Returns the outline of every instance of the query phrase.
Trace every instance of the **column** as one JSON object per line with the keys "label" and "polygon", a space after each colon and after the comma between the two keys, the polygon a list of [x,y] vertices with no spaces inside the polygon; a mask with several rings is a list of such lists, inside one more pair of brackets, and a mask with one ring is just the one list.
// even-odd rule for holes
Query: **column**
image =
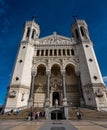
{"label": "column", "polygon": [[63,102],[64,114],[64,118],[67,119],[68,117],[68,105],[66,96],[66,92],[65,79],[65,70],[61,70],[62,77],[62,81],[63,93]]}
{"label": "column", "polygon": [[62,76],[62,81],[63,93],[63,99],[66,99],[66,94],[65,81],[65,70],[61,70]]}
{"label": "column", "polygon": [[35,77],[36,75],[35,70],[32,70],[31,75],[32,76],[31,83],[30,94],[28,104],[29,107],[32,107],[33,105],[33,98],[34,94],[33,96],[34,88]]}
{"label": "column", "polygon": [[46,95],[45,108],[45,118],[48,119],[49,118],[49,114],[50,100],[50,73],[51,75],[50,70],[46,70],[47,81],[46,82],[47,87],[46,90]]}
{"label": "column", "polygon": [[50,95],[49,96],[50,92],[49,89],[50,91],[50,70],[47,70],[46,73],[47,79],[46,83],[47,85],[47,89],[46,98],[49,99]]}

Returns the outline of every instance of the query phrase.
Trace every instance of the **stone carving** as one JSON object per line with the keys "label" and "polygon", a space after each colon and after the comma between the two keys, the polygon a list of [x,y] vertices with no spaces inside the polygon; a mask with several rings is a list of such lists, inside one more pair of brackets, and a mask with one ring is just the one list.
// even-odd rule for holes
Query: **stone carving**
{"label": "stone carving", "polygon": [[60,86],[55,83],[52,87],[53,92],[54,91],[58,91],[61,90],[61,86]]}
{"label": "stone carving", "polygon": [[36,92],[41,93],[45,92],[45,89],[43,85],[42,84],[38,84],[40,85],[36,86],[37,90],[36,88]]}
{"label": "stone carving", "polygon": [[9,97],[11,98],[15,98],[16,96],[16,91],[13,90],[9,92]]}
{"label": "stone carving", "polygon": [[58,35],[55,33],[49,37],[43,38],[45,39],[40,39],[40,43],[43,44],[74,44],[72,43],[70,38],[63,37],[59,35]]}
{"label": "stone carving", "polygon": [[103,97],[103,93],[101,89],[97,89],[95,93],[97,97]]}

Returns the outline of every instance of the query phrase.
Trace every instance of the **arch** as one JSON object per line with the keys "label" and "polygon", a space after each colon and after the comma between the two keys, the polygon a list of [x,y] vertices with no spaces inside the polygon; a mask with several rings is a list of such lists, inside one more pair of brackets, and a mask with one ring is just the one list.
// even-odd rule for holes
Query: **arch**
{"label": "arch", "polygon": [[41,55],[40,54],[40,50],[37,50],[37,56]]}
{"label": "arch", "polygon": [[34,39],[35,33],[36,33],[35,29],[33,29],[31,38]]}
{"label": "arch", "polygon": [[71,62],[67,62],[64,67],[65,70],[67,66],[70,65],[71,65],[74,70],[75,70],[75,63]]}
{"label": "arch", "polygon": [[46,63],[44,62],[40,62],[40,61],[34,65],[33,68],[37,70],[37,69],[39,65],[43,65],[47,68],[45,69],[48,69],[48,67]]}
{"label": "arch", "polygon": [[31,29],[29,26],[27,29],[26,37],[29,38]]}
{"label": "arch", "polygon": [[42,64],[39,64],[37,67],[37,76],[38,74],[41,75],[45,75],[46,73],[46,66]]}
{"label": "arch", "polygon": [[58,50],[58,55],[61,56],[61,49]]}
{"label": "arch", "polygon": [[67,64],[65,68],[67,76],[68,75],[72,74],[70,73],[75,73],[75,67],[71,64]]}
{"label": "arch", "polygon": [[60,63],[58,62],[53,62],[50,67],[51,70],[52,66],[56,65],[60,66],[60,71],[62,68],[62,67]]}
{"label": "arch", "polygon": [[80,30],[82,37],[87,38],[87,35],[84,27],[82,26],[81,25]]}
{"label": "arch", "polygon": [[61,74],[61,69],[59,65],[60,64],[53,64],[51,67],[51,72],[54,76],[58,76],[56,75]]}
{"label": "arch", "polygon": [[53,120],[57,120],[55,119],[59,120],[64,119],[63,117],[64,115],[63,111],[55,109],[56,110],[51,111],[51,119]]}
{"label": "arch", "polygon": [[71,49],[71,54],[74,55],[75,55],[74,51],[75,50]]}
{"label": "arch", "polygon": [[82,26],[81,25],[80,29],[82,36],[86,35],[84,33],[84,27]]}
{"label": "arch", "polygon": [[48,56],[48,50],[46,48],[46,50],[45,53],[46,51],[45,56]]}
{"label": "arch", "polygon": [[75,29],[76,38],[78,39],[79,38],[79,34],[77,29]]}

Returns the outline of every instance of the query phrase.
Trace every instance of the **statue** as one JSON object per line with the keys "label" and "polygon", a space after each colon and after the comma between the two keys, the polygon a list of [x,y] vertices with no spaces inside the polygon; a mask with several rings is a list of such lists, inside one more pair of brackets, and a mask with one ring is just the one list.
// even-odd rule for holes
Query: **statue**
{"label": "statue", "polygon": [[55,107],[59,106],[58,105],[58,99],[55,99]]}

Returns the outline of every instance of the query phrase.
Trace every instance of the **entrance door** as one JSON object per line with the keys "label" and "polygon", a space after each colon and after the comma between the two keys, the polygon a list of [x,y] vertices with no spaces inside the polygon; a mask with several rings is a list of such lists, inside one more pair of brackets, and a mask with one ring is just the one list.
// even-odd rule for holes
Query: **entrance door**
{"label": "entrance door", "polygon": [[53,99],[52,103],[54,107],[55,105],[56,99],[58,101],[58,105],[60,105],[60,97],[59,92],[53,92]]}
{"label": "entrance door", "polygon": [[59,120],[63,119],[62,111],[58,110],[55,110],[51,112],[51,119],[54,120]]}

